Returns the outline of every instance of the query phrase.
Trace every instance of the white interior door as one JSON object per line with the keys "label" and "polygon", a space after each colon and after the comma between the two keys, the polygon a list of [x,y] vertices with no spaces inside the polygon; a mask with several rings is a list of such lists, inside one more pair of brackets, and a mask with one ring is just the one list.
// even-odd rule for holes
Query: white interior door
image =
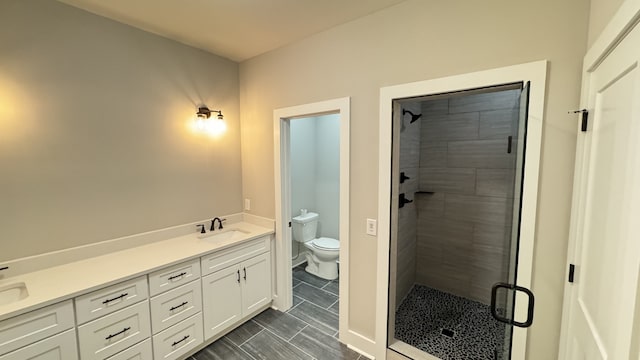
{"label": "white interior door", "polygon": [[638,296],[640,261],[640,161],[640,72],[638,65],[640,58],[640,27],[636,26],[590,75],[586,85],[589,114],[588,131],[580,133],[575,183],[571,242],[569,252],[569,262],[575,265],[574,282],[567,286],[565,296],[565,312],[560,359],[638,359],[640,300]]}

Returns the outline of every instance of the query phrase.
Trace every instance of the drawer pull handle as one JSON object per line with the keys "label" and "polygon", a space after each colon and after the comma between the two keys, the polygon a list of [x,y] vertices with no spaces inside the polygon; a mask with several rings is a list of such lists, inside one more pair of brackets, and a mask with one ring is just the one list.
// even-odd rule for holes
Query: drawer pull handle
{"label": "drawer pull handle", "polygon": [[182,339],[177,341],[173,342],[172,347],[177,345],[188,339],[191,336],[189,335],[185,335]]}
{"label": "drawer pull handle", "polygon": [[243,268],[244,276],[245,277],[243,277],[246,282],[247,277],[247,273],[246,268],[247,267]]}
{"label": "drawer pull handle", "polygon": [[125,333],[127,331],[131,329],[131,327],[127,327],[122,330],[114,334],[112,334],[106,337],[105,340],[110,340],[112,338]]}
{"label": "drawer pull handle", "polygon": [[237,270],[237,282],[240,283],[240,270]]}
{"label": "drawer pull handle", "polygon": [[180,278],[187,274],[186,272],[180,272],[182,273],[172,276],[171,276],[167,279],[170,281],[175,279]]}
{"label": "drawer pull handle", "polygon": [[119,300],[129,295],[127,294],[129,293],[124,293],[119,296],[103,301],[103,304],[107,304],[114,301]]}
{"label": "drawer pull handle", "polygon": [[181,305],[174,306],[169,309],[169,311],[173,311],[188,304],[188,302],[186,301],[180,304]]}

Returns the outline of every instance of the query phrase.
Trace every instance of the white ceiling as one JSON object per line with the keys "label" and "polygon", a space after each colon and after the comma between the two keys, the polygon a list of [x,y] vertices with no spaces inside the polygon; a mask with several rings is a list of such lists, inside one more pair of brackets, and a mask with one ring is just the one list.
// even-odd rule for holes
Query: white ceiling
{"label": "white ceiling", "polygon": [[107,0],[58,0],[65,3],[88,11],[213,53],[239,62],[269,51],[330,28],[350,21],[401,2],[405,0]]}

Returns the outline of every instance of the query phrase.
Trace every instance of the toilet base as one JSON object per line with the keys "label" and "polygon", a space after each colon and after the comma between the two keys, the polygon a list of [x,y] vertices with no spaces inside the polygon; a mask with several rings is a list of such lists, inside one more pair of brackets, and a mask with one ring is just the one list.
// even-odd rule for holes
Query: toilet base
{"label": "toilet base", "polygon": [[305,267],[305,271],[311,274],[326,280],[334,280],[338,278],[338,265],[336,261],[332,261],[324,262],[315,260],[313,255],[307,252],[306,254],[307,262],[307,266]]}

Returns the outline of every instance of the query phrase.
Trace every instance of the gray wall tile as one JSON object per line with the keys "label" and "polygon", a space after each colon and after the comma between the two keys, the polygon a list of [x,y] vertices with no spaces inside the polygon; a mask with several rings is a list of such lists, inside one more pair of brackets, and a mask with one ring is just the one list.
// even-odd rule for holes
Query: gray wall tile
{"label": "gray wall tile", "polygon": [[476,179],[476,195],[512,198],[513,196],[514,173],[513,169],[478,169]]}
{"label": "gray wall tile", "polygon": [[429,119],[435,115],[444,115],[448,114],[449,110],[449,100],[447,97],[442,99],[425,101],[421,103],[421,108],[424,119]]}
{"label": "gray wall tile", "polygon": [[425,121],[421,128],[422,136],[422,141],[440,141],[477,139],[479,132],[479,113],[475,112],[471,113],[455,114],[444,117],[440,117],[436,120]]}
{"label": "gray wall tile", "polygon": [[[513,185],[513,169],[515,165],[515,152],[507,154],[507,137],[515,134],[519,91],[513,91],[478,94],[462,97],[423,102],[420,147],[419,191],[436,191],[432,195],[422,194],[415,195],[418,218],[415,252],[416,282],[481,302],[488,303],[491,285],[505,278],[508,273],[508,235],[511,223],[512,203],[510,189]],[[400,224],[410,223],[410,219],[399,217]],[[396,253],[405,256],[406,249],[396,249]],[[399,271],[396,275],[399,282],[405,281]],[[518,144],[514,140],[513,149]],[[400,238],[400,243],[407,240]]]}
{"label": "gray wall tile", "polygon": [[449,113],[451,114],[455,113],[470,112],[484,111],[502,109],[512,109],[518,106],[519,90],[510,90],[512,91],[507,91],[487,93],[483,93],[464,96],[457,96],[449,99]]}
{"label": "gray wall tile", "polygon": [[447,142],[443,141],[422,141],[420,147],[421,147],[420,162],[420,167],[447,167],[447,149],[448,147]]}
{"label": "gray wall tile", "polygon": [[500,110],[488,111],[480,113],[479,134],[479,139],[499,139],[506,138],[509,136],[517,136],[517,131],[513,124],[517,124],[517,120],[519,112],[517,110],[507,109]]}
{"label": "gray wall tile", "polygon": [[507,139],[501,139],[499,140],[485,140],[455,141],[449,142],[447,148],[447,166],[455,168],[483,168],[506,169],[513,168],[515,159],[515,150],[510,154],[507,153]]}
{"label": "gray wall tile", "polygon": [[511,214],[512,203],[505,198],[468,195],[447,194],[445,198],[445,216],[448,218],[456,218],[467,221],[483,224],[490,224],[502,227],[508,225]]}
{"label": "gray wall tile", "polygon": [[[418,212],[419,221],[418,222],[418,228],[422,222],[424,218],[440,218],[444,217],[445,201],[445,194],[441,192],[430,194],[415,194],[416,204]],[[420,233],[420,230],[417,231]]]}
{"label": "gray wall tile", "polygon": [[421,168],[420,173],[420,189],[423,191],[442,192],[446,193],[463,194],[474,194],[476,186],[476,170],[468,168]]}

